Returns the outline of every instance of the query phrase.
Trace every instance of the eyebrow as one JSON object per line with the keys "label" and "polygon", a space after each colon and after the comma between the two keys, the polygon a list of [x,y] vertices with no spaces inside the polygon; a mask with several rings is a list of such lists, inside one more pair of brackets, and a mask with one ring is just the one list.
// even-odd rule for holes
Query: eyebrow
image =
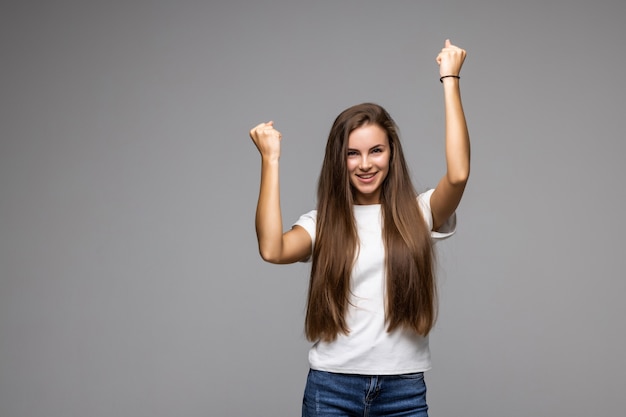
{"label": "eyebrow", "polygon": [[[370,151],[376,148],[384,147],[387,145],[383,144],[377,144],[379,145],[375,145],[369,148]],[[346,150],[351,151],[359,151],[358,149],[354,148],[349,148]]]}

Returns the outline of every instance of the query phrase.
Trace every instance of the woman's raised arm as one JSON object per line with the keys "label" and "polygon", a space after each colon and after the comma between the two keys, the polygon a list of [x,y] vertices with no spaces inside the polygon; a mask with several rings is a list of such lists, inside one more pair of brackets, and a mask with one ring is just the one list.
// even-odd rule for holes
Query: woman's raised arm
{"label": "woman's raised arm", "polygon": [[256,230],[260,254],[266,262],[281,264],[297,262],[310,256],[312,241],[306,230],[297,226],[283,234],[283,228],[280,204],[279,168],[281,133],[274,128],[272,121],[259,124],[250,131],[250,136],[260,153],[262,161],[261,166],[261,182],[256,214]]}
{"label": "woman's raised arm", "polygon": [[437,230],[453,214],[461,200],[470,172],[470,140],[460,95],[459,76],[466,54],[464,50],[451,44],[450,40],[446,40],[444,47],[438,55],[436,60],[440,67],[440,74],[443,85],[444,93],[445,121],[445,148],[447,171],[438,184],[431,197],[431,209],[433,217],[433,230]]}

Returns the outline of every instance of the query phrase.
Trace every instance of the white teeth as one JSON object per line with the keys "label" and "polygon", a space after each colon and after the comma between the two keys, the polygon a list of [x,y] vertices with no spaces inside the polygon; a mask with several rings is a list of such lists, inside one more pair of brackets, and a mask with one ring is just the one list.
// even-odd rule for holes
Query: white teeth
{"label": "white teeth", "polygon": [[367,174],[365,175],[358,175],[360,178],[367,179],[371,178],[375,175],[373,174]]}

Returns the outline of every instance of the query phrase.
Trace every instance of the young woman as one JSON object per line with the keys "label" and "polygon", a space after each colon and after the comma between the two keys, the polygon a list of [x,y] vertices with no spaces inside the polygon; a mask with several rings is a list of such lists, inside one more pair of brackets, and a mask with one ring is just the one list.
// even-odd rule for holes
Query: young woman
{"label": "young woman", "polygon": [[447,41],[437,57],[444,92],[445,114],[445,147],[447,170],[435,189],[418,195],[412,185],[394,121],[382,107],[369,103],[354,106],[339,114],[331,129],[319,180],[317,209],[300,217],[291,230],[283,232],[279,193],[279,164],[281,135],[270,122],[260,124],[249,132],[262,157],[261,185],[256,215],[256,229],[261,257],[266,261],[280,264],[308,260],[312,262],[305,327],[307,337],[314,343],[309,354],[310,369],[305,390],[302,411],[302,416],[427,416],[426,389],[422,373],[431,368],[428,337],[436,316],[436,290],[433,242],[455,232],[455,211],[461,199],[470,172],[470,150],[469,137],[460,97],[459,76],[466,52]]}

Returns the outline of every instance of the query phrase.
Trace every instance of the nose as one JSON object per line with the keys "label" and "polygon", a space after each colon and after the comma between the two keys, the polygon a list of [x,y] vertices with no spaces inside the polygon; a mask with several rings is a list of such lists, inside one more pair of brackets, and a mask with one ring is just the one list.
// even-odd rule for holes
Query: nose
{"label": "nose", "polygon": [[367,155],[365,155],[360,159],[359,169],[363,171],[366,171],[370,169],[372,165]]}

